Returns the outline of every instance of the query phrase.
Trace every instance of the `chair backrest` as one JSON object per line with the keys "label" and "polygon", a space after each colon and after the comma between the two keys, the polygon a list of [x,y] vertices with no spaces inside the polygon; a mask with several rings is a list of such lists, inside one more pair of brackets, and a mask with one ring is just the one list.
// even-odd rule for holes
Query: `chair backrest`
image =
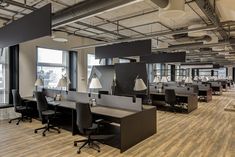
{"label": "chair backrest", "polygon": [[197,94],[198,94],[199,90],[199,86],[197,85],[192,85],[193,89],[193,92]]}
{"label": "chair backrest", "polygon": [[18,90],[17,89],[13,89],[12,91],[13,99],[13,104],[16,112],[17,109],[17,106],[21,106],[22,104],[22,100]]}
{"label": "chair backrest", "polygon": [[176,103],[176,97],[175,90],[173,89],[166,89],[165,92],[165,102],[168,104],[172,105]]}
{"label": "chair backrest", "polygon": [[76,104],[77,118],[77,125],[79,129],[80,132],[84,134],[85,134],[85,130],[91,127],[92,125],[92,114],[90,109],[90,105],[87,103],[78,103]]}
{"label": "chair backrest", "polygon": [[42,119],[43,118],[42,115],[42,111],[48,110],[48,105],[45,95],[44,96],[43,92],[34,92],[35,98],[36,96],[37,104],[37,109],[39,113],[39,117]]}

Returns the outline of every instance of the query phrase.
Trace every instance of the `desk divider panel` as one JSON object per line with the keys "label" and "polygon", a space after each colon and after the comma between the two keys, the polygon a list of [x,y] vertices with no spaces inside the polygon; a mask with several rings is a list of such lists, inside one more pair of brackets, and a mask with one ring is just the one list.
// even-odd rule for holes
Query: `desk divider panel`
{"label": "desk divider panel", "polygon": [[182,94],[187,94],[187,95],[191,94],[195,94],[194,89],[193,87],[175,87],[171,86],[169,87],[165,87],[164,90],[167,89],[174,89],[175,91],[175,93]]}
{"label": "desk divider panel", "polygon": [[[133,102],[133,97],[118,96],[112,95],[102,95],[101,93],[100,97],[98,94],[94,93],[88,94],[90,93],[86,93],[70,91],[68,93],[64,92],[62,94],[63,98],[67,100],[83,103],[89,103],[90,100],[94,98],[95,99],[96,99],[97,104],[104,106],[109,107],[127,110],[136,111],[142,111],[142,99],[140,98],[135,98],[135,102]],[[45,94],[48,96],[53,97],[60,91],[56,90],[46,90]]]}
{"label": "desk divider panel", "polygon": [[111,107],[116,108],[128,110],[135,111],[142,111],[142,99],[140,98],[136,98],[134,103],[132,97],[119,96],[113,95],[101,95],[100,98],[101,99],[97,98],[96,99],[97,103],[102,105],[103,106]]}
{"label": "desk divider panel", "polygon": [[67,95],[65,95],[65,99],[72,101],[83,103],[89,103],[89,101],[91,98],[89,97],[89,93],[81,92],[79,92],[69,91]]}
{"label": "desk divider panel", "polygon": [[211,86],[214,87],[218,87],[222,86],[222,83],[218,81],[213,81],[215,82],[210,82]]}

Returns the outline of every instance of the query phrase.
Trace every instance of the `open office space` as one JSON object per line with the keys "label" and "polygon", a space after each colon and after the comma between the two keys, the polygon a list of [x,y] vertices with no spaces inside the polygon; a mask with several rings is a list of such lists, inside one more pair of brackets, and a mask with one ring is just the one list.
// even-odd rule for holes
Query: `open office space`
{"label": "open office space", "polygon": [[151,157],[235,157],[235,4],[235,0],[62,0],[0,0],[0,157],[72,157],[76,156],[91,157],[99,156],[104,157],[140,157],[144,156]]}

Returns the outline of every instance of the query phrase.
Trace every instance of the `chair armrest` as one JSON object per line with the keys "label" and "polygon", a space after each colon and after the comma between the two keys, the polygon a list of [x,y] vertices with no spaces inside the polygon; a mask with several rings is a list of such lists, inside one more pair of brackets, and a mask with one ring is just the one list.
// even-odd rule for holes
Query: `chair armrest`
{"label": "chair armrest", "polygon": [[31,102],[32,101],[27,100],[22,100],[24,107],[25,105],[27,109],[30,109],[29,105],[27,104]]}
{"label": "chair armrest", "polygon": [[94,123],[100,123],[105,121],[102,119],[98,119],[94,121],[96,122]]}

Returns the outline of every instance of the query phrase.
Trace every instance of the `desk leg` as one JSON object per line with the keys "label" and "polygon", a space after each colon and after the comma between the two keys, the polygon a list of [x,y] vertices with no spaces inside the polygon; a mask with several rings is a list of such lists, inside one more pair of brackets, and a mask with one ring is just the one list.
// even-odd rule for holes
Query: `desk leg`
{"label": "desk leg", "polygon": [[79,133],[78,132],[76,121],[77,116],[76,115],[76,110],[72,110],[74,109],[70,110],[72,111],[72,134],[73,136]]}
{"label": "desk leg", "polygon": [[120,151],[121,153],[125,151],[131,147],[151,136],[156,133],[157,128],[156,125],[156,108],[154,108],[150,110],[145,110],[124,118],[121,121],[120,136],[121,140]]}

